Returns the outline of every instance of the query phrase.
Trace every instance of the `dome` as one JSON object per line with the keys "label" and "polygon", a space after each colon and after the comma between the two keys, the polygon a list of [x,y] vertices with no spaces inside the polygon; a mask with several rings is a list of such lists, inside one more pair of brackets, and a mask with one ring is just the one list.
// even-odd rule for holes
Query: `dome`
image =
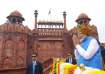
{"label": "dome", "polygon": [[78,22],[78,20],[82,19],[86,19],[91,20],[88,16],[87,14],[83,13],[82,13],[77,17],[76,22]]}
{"label": "dome", "polygon": [[23,18],[21,13],[19,11],[15,10],[16,11],[11,12],[9,16],[7,16],[7,18],[14,17],[12,16],[19,17],[23,20],[25,19]]}
{"label": "dome", "polygon": [[22,17],[22,15],[19,11],[15,10],[16,11],[11,12],[9,16],[18,16]]}

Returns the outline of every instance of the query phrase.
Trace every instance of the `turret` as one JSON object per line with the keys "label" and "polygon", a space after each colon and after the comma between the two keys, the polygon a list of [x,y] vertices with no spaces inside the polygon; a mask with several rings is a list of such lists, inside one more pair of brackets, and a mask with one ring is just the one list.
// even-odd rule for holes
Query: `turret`
{"label": "turret", "polygon": [[34,13],[35,17],[35,30],[37,27],[37,21],[38,11],[36,9]]}
{"label": "turret", "polygon": [[20,24],[26,19],[23,18],[21,13],[16,10],[17,11],[13,11],[12,14],[11,12],[9,16],[7,16],[8,22],[13,24],[17,24],[15,23]]}
{"label": "turret", "polygon": [[66,29],[66,12],[64,10],[63,14],[64,22],[64,29]]}

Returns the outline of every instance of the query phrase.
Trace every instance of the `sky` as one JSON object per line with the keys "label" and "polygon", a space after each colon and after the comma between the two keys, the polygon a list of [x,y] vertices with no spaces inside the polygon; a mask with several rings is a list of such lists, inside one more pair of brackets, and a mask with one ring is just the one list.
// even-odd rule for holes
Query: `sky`
{"label": "sky", "polygon": [[[79,14],[81,13],[85,13],[92,19],[90,23],[92,25],[93,23],[96,27],[97,26],[98,31],[99,35],[99,39],[101,43],[102,42],[105,43],[105,0],[0,0],[0,24],[2,24],[7,20],[6,18],[12,11],[17,10],[22,14],[25,19],[25,22],[24,20],[23,25],[27,25],[30,29],[33,29],[34,27],[34,11],[37,10],[38,10],[38,20],[44,20],[46,21],[51,20],[62,21],[63,19],[63,17],[62,12],[65,11],[67,12],[67,29],[69,30],[73,28],[75,25],[76,27],[76,23],[75,21]],[[49,11],[51,11],[50,16],[49,13],[48,15]]]}

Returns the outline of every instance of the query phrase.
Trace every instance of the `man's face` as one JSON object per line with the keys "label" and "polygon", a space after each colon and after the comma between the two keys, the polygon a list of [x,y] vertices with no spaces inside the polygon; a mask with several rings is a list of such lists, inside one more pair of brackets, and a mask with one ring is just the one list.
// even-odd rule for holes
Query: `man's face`
{"label": "man's face", "polygon": [[36,56],[32,56],[32,60],[35,61],[36,61],[37,57]]}
{"label": "man's face", "polygon": [[69,53],[68,58],[71,58],[73,56],[70,54]]}

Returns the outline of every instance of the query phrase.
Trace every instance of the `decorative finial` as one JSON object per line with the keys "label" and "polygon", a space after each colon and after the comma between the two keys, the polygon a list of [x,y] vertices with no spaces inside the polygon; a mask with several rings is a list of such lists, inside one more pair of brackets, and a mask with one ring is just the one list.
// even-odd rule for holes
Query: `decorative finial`
{"label": "decorative finial", "polygon": [[38,14],[38,11],[36,10],[34,12],[36,18]]}
{"label": "decorative finial", "polygon": [[64,11],[63,14],[63,16],[66,16],[66,11]]}

